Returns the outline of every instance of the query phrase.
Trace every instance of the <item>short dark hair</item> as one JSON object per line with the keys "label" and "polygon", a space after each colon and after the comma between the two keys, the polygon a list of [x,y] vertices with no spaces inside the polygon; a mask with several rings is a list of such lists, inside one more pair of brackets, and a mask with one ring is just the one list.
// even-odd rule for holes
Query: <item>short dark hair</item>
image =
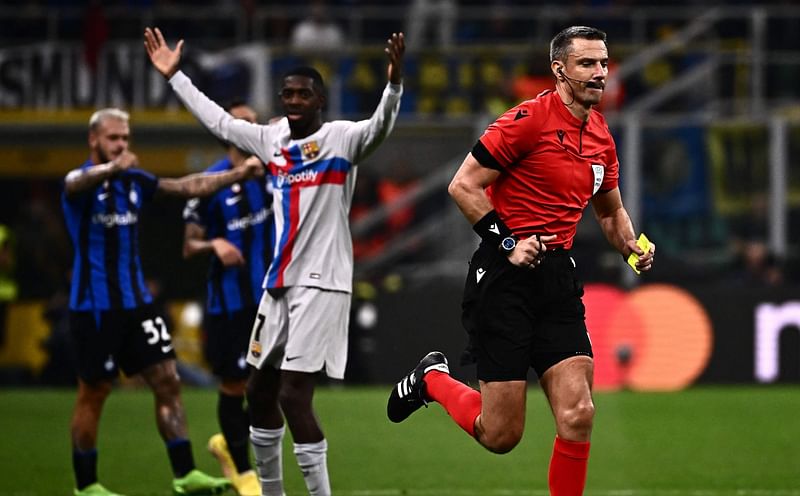
{"label": "short dark hair", "polygon": [[566,59],[573,39],[600,40],[607,44],[607,36],[605,32],[593,27],[581,26],[571,26],[561,31],[551,40],[550,47],[550,61],[552,62],[556,60],[563,61]]}
{"label": "short dark hair", "polygon": [[236,96],[228,100],[224,108],[228,113],[234,108],[245,106],[249,106],[246,100],[238,96]]}
{"label": "short dark hair", "polygon": [[284,81],[288,76],[301,76],[310,78],[313,82],[314,89],[321,95],[325,95],[325,85],[321,74],[314,68],[307,66],[298,66],[286,72],[283,77]]}

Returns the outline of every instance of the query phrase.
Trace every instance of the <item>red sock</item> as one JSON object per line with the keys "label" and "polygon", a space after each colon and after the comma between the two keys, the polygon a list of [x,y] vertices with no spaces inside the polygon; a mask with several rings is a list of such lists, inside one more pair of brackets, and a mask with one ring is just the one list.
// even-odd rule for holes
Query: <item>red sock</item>
{"label": "red sock", "polygon": [[568,441],[556,436],[549,471],[549,486],[551,496],[581,496],[584,490],[590,446],[590,442],[584,442]]}
{"label": "red sock", "polygon": [[429,398],[439,403],[462,429],[463,429],[474,438],[474,423],[481,411],[481,396],[479,392],[464,384],[454,379],[448,374],[433,370],[425,375],[426,393]]}

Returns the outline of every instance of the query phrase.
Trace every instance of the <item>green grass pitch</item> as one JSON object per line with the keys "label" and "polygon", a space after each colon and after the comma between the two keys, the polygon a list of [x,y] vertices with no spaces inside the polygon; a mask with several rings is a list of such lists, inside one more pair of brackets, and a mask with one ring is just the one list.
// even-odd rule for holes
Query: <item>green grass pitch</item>
{"label": "green grass pitch", "polygon": [[[597,410],[586,496],[723,496],[800,496],[800,390],[795,386],[771,387],[703,387],[677,393],[596,393]],[[388,388],[323,387],[317,393],[316,406],[329,442],[328,462],[335,496],[454,495],[547,496],[547,469],[553,438],[552,420],[541,391],[530,389],[525,437],[512,453],[500,456],[488,453],[469,439],[436,404],[415,414],[401,425],[392,424],[384,417]],[[68,428],[74,392],[67,390],[0,390],[0,495],[43,496],[71,494],[73,485]],[[129,496],[170,495],[170,478],[168,459],[155,427],[152,398],[146,390],[117,390],[109,399],[101,425],[99,474],[104,485]],[[214,390],[185,389],[184,396],[198,467],[219,476],[219,468],[205,449],[205,442],[216,430]],[[287,436],[283,457],[288,496],[306,494]]]}

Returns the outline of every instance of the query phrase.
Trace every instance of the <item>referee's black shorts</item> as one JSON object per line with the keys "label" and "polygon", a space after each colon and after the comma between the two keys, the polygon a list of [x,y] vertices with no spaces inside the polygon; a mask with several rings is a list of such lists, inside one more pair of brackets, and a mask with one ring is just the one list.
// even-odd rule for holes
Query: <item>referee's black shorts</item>
{"label": "referee's black shorts", "polygon": [[472,257],[465,285],[462,306],[462,321],[471,341],[465,353],[466,361],[477,362],[477,378],[486,382],[494,381],[525,380],[531,366],[540,378],[548,368],[565,359],[576,355],[593,356],[590,341],[585,324],[585,308],[582,301],[583,287],[576,277],[574,261],[567,250],[549,250],[541,264],[534,269],[514,266],[495,246],[483,242]]}

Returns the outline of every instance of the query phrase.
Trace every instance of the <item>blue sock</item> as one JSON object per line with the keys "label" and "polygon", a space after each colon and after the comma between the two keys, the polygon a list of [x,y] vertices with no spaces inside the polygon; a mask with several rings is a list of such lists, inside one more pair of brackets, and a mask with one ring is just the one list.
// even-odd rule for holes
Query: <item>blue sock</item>
{"label": "blue sock", "polygon": [[195,468],[191,447],[191,443],[188,439],[179,438],[168,441],[166,444],[169,457],[173,472],[176,478],[181,478]]}
{"label": "blue sock", "polygon": [[76,479],[77,489],[81,490],[87,486],[97,482],[97,449],[92,449],[88,451],[73,450],[72,456],[73,468]]}

